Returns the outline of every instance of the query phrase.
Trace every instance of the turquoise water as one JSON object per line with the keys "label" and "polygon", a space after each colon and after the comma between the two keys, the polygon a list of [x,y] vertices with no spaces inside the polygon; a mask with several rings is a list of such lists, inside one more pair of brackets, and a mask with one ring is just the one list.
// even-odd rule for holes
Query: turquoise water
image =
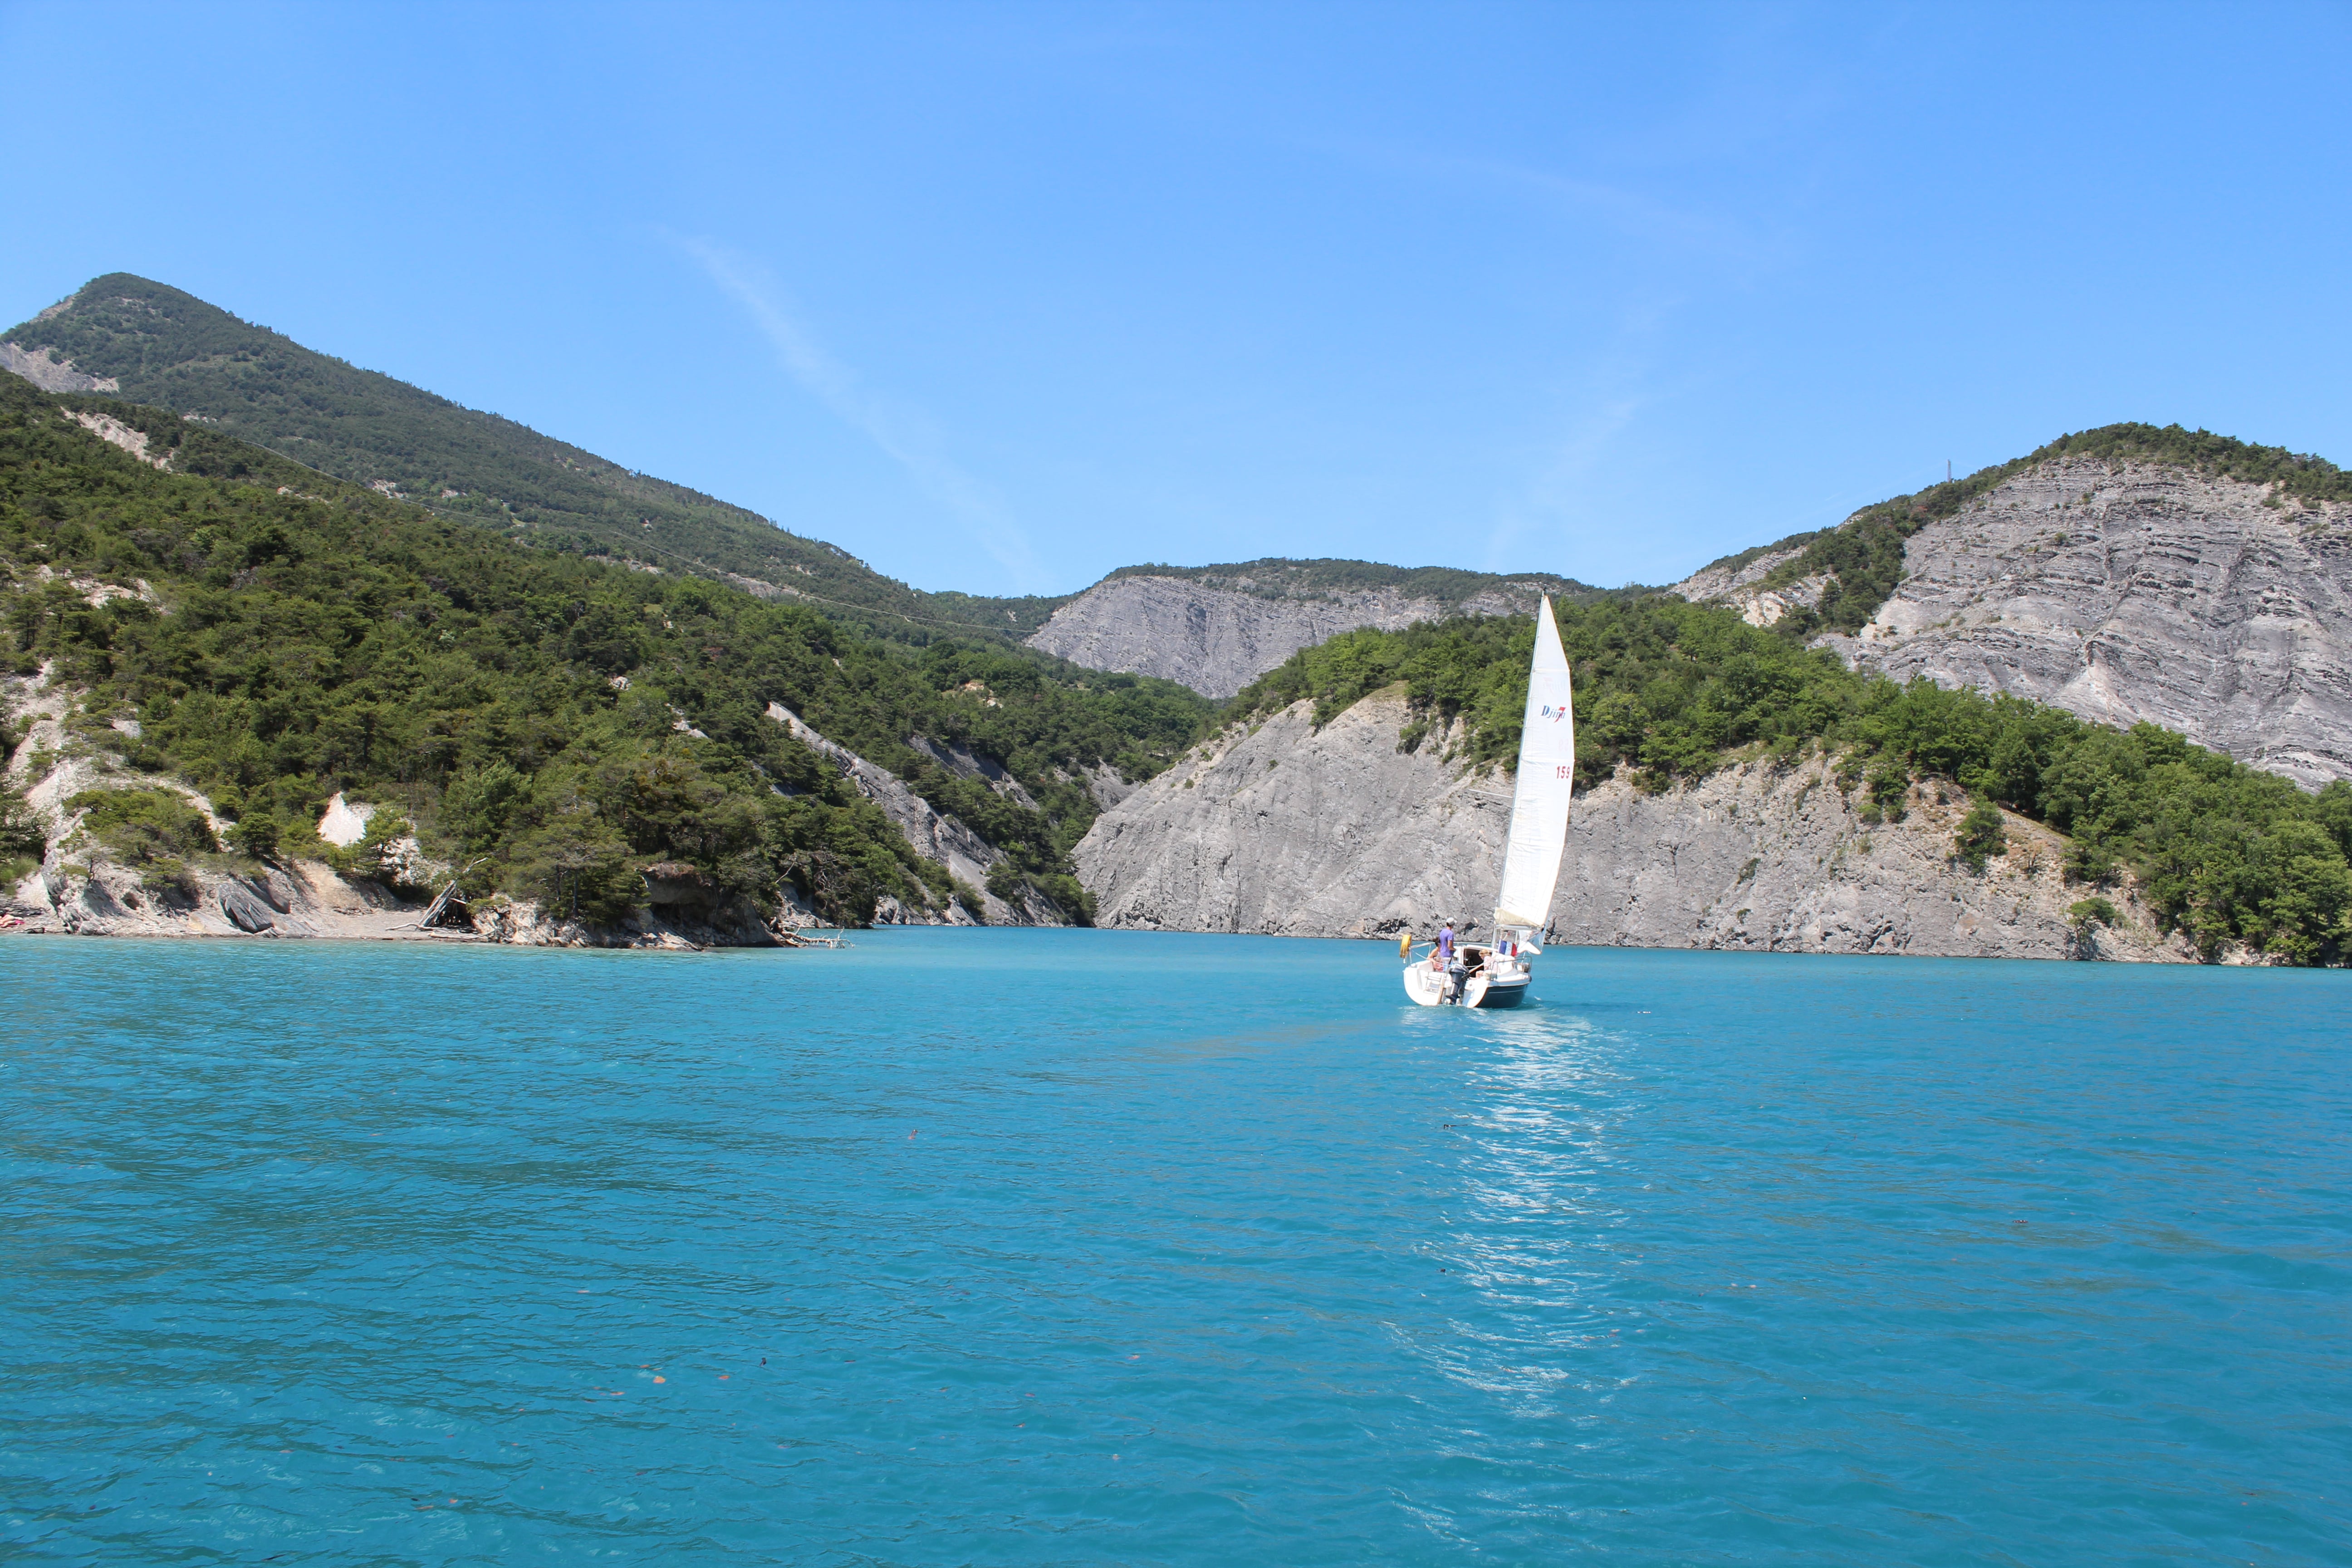
{"label": "turquoise water", "polygon": [[1091,932],[890,931],[839,953],[604,954],[305,943],[0,942],[0,1225],[8,1268],[0,1310],[0,1556],[31,1563],[2352,1563],[2352,1058],[2342,1022],[2352,974],[1557,950],[1519,1013],[1409,1009],[1383,945]]}

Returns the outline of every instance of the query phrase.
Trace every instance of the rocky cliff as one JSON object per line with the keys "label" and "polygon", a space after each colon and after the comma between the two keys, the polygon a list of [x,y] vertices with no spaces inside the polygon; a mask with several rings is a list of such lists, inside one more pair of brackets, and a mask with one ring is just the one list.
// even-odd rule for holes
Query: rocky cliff
{"label": "rocky cliff", "polygon": [[[0,342],[0,369],[19,375],[48,392],[119,392],[120,382],[112,377],[95,377],[80,372],[70,360],[58,358],[53,350],[27,350],[14,341]],[[55,312],[55,308],[41,314],[46,317]]]}
{"label": "rocky cliff", "polygon": [[1528,613],[1550,580],[1517,583],[1496,578],[1490,586],[1454,598],[1416,594],[1403,587],[1327,589],[1296,585],[1278,578],[1129,575],[1109,577],[1057,609],[1027,645],[1087,668],[1160,677],[1216,699],[1228,698],[1298,650],[1361,626],[1392,630],[1452,614]]}
{"label": "rocky cliff", "polygon": [[[1901,679],[1923,675],[1941,684],[2024,696],[2120,727],[2146,720],[2311,786],[2352,775],[2352,505],[2306,502],[2277,490],[2170,464],[2057,458],[2010,477],[1954,515],[1927,523],[1905,543],[1903,580],[1859,636],[1819,638],[1850,662]],[[1697,574],[1673,590],[1685,597],[1727,604],[1760,626],[1821,600],[1825,575],[1765,584],[1799,551],[1781,548]]]}
{"label": "rocky cliff", "polygon": [[1735,609],[1750,626],[1766,626],[1777,624],[1793,609],[1817,605],[1830,579],[1824,574],[1811,574],[1769,589],[1761,584],[1781,566],[1802,553],[1802,546],[1765,548],[1732,563],[1708,566],[1665,591],[1695,602],[1717,602]]}
{"label": "rocky cliff", "polygon": [[[2129,890],[2111,895],[2126,917],[2117,930],[2075,931],[2067,910],[2084,893],[2063,882],[2058,837],[2018,817],[2007,821],[2010,848],[1978,874],[1950,858],[1954,826],[1967,802],[1915,789],[1903,822],[1865,825],[1818,756],[1791,769],[1756,763],[1728,767],[1697,784],[1650,795],[1622,776],[1577,797],[1552,926],[1555,941],[1581,944],[1948,956],[2189,960],[2185,945],[2160,938]],[[1412,753],[1397,750],[1408,712],[1400,689],[1362,700],[1318,732],[1307,702],[1204,745],[1099,819],[1073,855],[1104,926],[1328,936],[1429,932],[1440,918],[1483,922],[1492,904],[1509,805],[1507,775],[1467,773],[1444,759],[1445,737],[1433,735]]]}
{"label": "rocky cliff", "polygon": [[1922,674],[1942,684],[2017,693],[2119,727],[2146,720],[2310,786],[2352,776],[2352,505],[2301,505],[2265,488],[2168,466],[2059,460],[2008,480],[1958,515],[1925,527],[1907,542],[1905,581],[1858,637],[1826,639],[1850,661],[1902,679]]}

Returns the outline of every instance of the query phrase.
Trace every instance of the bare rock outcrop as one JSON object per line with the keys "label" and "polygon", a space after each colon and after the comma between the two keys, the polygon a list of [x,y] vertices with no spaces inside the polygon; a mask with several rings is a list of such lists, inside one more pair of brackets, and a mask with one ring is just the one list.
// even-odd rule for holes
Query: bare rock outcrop
{"label": "bare rock outcrop", "polygon": [[343,792],[338,791],[329,800],[316,826],[316,831],[321,841],[341,847],[346,847],[358,843],[364,837],[368,823],[375,809],[370,804],[347,801]]}
{"label": "bare rock outcrop", "polygon": [[908,738],[908,745],[958,776],[980,779],[997,794],[1027,810],[1039,809],[1034,797],[1001,763],[960,743],[939,742],[916,734]]}
{"label": "bare rock outcrop", "polygon": [[427,931],[417,925],[421,906],[371,882],[347,881],[321,862],[298,861],[238,870],[193,866],[162,883],[84,846],[70,853],[57,850],[11,890],[0,910],[11,932],[138,937],[236,937],[435,940],[460,933],[457,929]]}
{"label": "bare rock outcrop", "polygon": [[1141,786],[1127,780],[1115,765],[1108,763],[1099,763],[1073,773],[1057,769],[1057,776],[1080,784],[1091,795],[1098,808],[1107,810],[1119,804]]}
{"label": "bare rock outcrop", "polygon": [[[855,788],[877,804],[898,828],[917,854],[945,868],[951,877],[977,891],[984,889],[989,871],[1003,854],[956,817],[940,813],[893,773],[823,736],[781,703],[770,702],[766,716],[786,726],[793,736],[828,759]],[[982,892],[986,919],[992,924],[1064,924],[1056,910],[1039,907],[1025,896],[1014,905],[992,893]],[[895,900],[887,900],[878,918],[884,923],[978,924],[957,902],[942,911],[910,911]],[[954,754],[942,746],[935,755],[952,759]]]}
{"label": "bare rock outcrop", "polygon": [[745,899],[730,898],[692,868],[656,866],[647,869],[648,905],[616,922],[572,920],[531,901],[496,897],[474,905],[454,904],[437,920],[432,906],[367,879],[346,879],[322,862],[299,860],[236,870],[216,866],[189,867],[163,884],[82,845],[70,854],[55,852],[0,902],[0,932],[122,937],[324,938],[435,942],[488,942],[513,945],[697,950],[710,946],[775,946],[778,924],[806,924],[788,910],[781,922]]}
{"label": "bare rock outcrop", "polygon": [[1774,571],[1803,552],[1801,546],[1765,548],[1747,561],[1706,567],[1664,591],[1696,602],[1719,602],[1736,609],[1750,626],[1764,626],[1774,625],[1794,608],[1816,606],[1832,578],[1828,574],[1814,574],[1768,589],[1761,582]]}
{"label": "bare rock outcrop", "polygon": [[[0,369],[15,374],[46,391],[58,393],[120,392],[119,379],[111,377],[99,378],[81,372],[70,361],[52,358],[53,351],[44,348],[27,349],[13,341],[0,342]],[[42,315],[55,314],[57,308],[53,307]]]}
{"label": "bare rock outcrop", "polygon": [[2307,505],[2266,488],[2168,465],[2056,459],[2009,479],[1953,517],[1927,525],[1906,543],[1905,580],[1858,637],[1823,638],[1851,662],[1902,679],[1922,674],[1942,685],[2016,693],[2120,727],[2146,720],[2311,787],[2352,775],[2352,505]]}
{"label": "bare rock outcrop", "polygon": [[1453,605],[1395,590],[1293,591],[1278,585],[1257,589],[1244,581],[1232,586],[1174,576],[1129,575],[1108,578],[1057,609],[1026,645],[1088,668],[1172,679],[1209,697],[1225,699],[1298,650],[1361,626],[1393,630],[1451,614],[1486,615],[1530,611],[1541,588],[1500,586]]}
{"label": "bare rock outcrop", "polygon": [[[1979,874],[1950,859],[1954,826],[1968,803],[1916,790],[1904,822],[1864,824],[1819,756],[1793,767],[1735,764],[1697,784],[1651,795],[1622,775],[1577,797],[1552,923],[1553,940],[1580,944],[1951,956],[2189,960],[2185,944],[2162,937],[2128,889],[2109,894],[2126,916],[2119,930],[2077,932],[2067,910],[2084,892],[2063,882],[2058,837],[2018,817],[2007,822],[2010,848]],[[1318,731],[1307,702],[1204,745],[1099,819],[1073,854],[1103,926],[1319,936],[1382,935],[1488,918],[1510,806],[1508,775],[1471,772],[1444,758],[1447,736],[1433,735],[1412,753],[1396,749],[1409,713],[1399,688],[1362,700]]]}
{"label": "bare rock outcrop", "polygon": [[276,908],[247,881],[236,877],[223,877],[214,888],[213,892],[216,906],[225,917],[240,930],[252,933],[275,929],[278,916],[289,912],[286,908]]}

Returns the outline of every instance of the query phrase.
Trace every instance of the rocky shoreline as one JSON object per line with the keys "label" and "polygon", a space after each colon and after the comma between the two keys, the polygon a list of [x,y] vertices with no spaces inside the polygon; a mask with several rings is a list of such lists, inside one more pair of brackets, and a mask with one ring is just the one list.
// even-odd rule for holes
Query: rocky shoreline
{"label": "rocky shoreline", "polygon": [[769,921],[747,907],[652,902],[626,921],[608,924],[552,917],[534,903],[496,897],[470,907],[453,903],[436,911],[433,901],[402,897],[371,881],[344,879],[322,861],[296,860],[245,871],[205,870],[190,873],[189,885],[159,891],[144,886],[135,871],[104,861],[74,872],[48,867],[26,879],[0,907],[0,933],[196,939],[253,938],[483,942],[525,946],[701,950],[706,948],[806,945],[805,927]]}

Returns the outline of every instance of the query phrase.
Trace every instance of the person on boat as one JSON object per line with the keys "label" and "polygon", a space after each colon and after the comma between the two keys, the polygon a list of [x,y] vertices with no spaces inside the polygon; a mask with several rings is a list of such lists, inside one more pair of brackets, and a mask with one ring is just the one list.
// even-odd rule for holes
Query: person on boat
{"label": "person on boat", "polygon": [[1437,956],[1445,978],[1442,999],[1448,1003],[1454,1003],[1460,1000],[1466,979],[1465,969],[1458,949],[1454,931],[1450,921],[1443,924],[1439,937]]}

